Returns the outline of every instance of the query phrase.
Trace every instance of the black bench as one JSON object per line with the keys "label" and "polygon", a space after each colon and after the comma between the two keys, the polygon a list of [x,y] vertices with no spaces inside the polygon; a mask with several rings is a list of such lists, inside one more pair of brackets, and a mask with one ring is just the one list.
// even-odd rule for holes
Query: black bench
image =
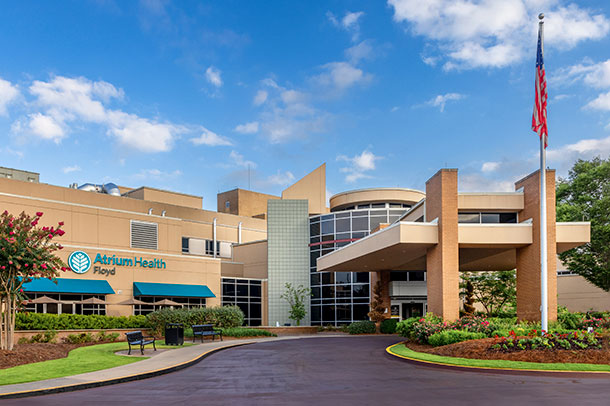
{"label": "black bench", "polygon": [[201,342],[203,343],[204,337],[211,336],[213,341],[215,338],[215,336],[220,336],[221,341],[223,341],[222,332],[215,330],[213,324],[205,324],[201,325],[192,325],[193,335],[193,342],[195,342],[196,336],[201,336]]}
{"label": "black bench", "polygon": [[142,331],[137,331],[133,332],[129,332],[125,333],[126,335],[129,346],[128,356],[131,352],[131,345],[137,346],[139,344],[142,356],[144,353],[144,346],[148,344],[153,344],[154,351],[156,351],[155,338],[151,336],[143,336]]}

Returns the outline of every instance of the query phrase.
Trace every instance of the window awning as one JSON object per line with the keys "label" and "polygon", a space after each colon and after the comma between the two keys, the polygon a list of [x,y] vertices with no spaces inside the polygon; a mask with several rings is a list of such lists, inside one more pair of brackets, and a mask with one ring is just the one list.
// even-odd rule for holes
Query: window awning
{"label": "window awning", "polygon": [[84,294],[95,294],[99,295],[106,294],[114,294],[115,292],[106,280],[71,279],[63,278],[57,278],[57,284],[46,278],[40,278],[38,279],[34,279],[30,282],[24,283],[23,288],[25,292],[48,293],[61,293]]}
{"label": "window awning", "polygon": [[201,298],[216,297],[209,288],[205,285],[170,284],[160,283],[133,282],[133,296],[152,296],[175,297],[186,297]]}

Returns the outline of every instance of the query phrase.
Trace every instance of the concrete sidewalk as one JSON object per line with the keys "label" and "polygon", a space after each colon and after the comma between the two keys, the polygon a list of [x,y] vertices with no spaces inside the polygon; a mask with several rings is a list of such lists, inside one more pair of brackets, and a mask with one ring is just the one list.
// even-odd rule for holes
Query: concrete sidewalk
{"label": "concrete sidewalk", "polygon": [[[208,342],[191,346],[173,349],[162,352],[145,360],[112,368],[77,375],[19,384],[0,386],[0,399],[5,398],[32,396],[51,393],[63,392],[107,385],[143,379],[183,369],[200,361],[207,356],[219,350],[264,341],[274,341],[291,339],[308,338],[313,336],[300,335],[269,338],[256,338]],[[145,350],[145,355],[151,355],[152,350]]]}

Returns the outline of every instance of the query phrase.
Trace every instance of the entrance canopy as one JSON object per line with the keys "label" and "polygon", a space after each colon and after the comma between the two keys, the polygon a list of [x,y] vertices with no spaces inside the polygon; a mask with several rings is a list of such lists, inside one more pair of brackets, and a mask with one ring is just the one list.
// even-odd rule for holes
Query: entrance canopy
{"label": "entrance canopy", "polygon": [[173,297],[182,297],[201,298],[216,297],[209,288],[205,285],[170,284],[156,283],[134,282],[133,285],[133,296],[150,296]]}
{"label": "entrance canopy", "polygon": [[45,278],[41,278],[37,279],[34,279],[30,282],[24,283],[23,288],[24,292],[47,293],[85,294],[98,295],[114,294],[115,292],[106,280],[71,279],[65,278],[60,278],[56,279],[57,283]]}

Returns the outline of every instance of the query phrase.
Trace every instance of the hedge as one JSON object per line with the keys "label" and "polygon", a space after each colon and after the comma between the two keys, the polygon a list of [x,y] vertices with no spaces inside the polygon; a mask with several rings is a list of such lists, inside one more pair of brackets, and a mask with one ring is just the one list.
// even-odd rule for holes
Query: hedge
{"label": "hedge", "polygon": [[172,309],[166,308],[150,313],[146,316],[149,325],[155,334],[162,334],[167,323],[180,323],[187,327],[196,324],[212,324],[216,327],[225,328],[238,327],[243,325],[244,317],[244,313],[236,306],[218,306],[213,307],[186,309]]}
{"label": "hedge", "polygon": [[148,324],[145,316],[120,316],[120,317],[100,315],[56,314],[20,312],[16,314],[16,330],[59,330],[82,329],[120,329],[147,328]]}
{"label": "hedge", "polygon": [[349,334],[372,334],[376,333],[376,327],[374,322],[370,321],[359,321],[353,323],[348,326],[348,330]]}
{"label": "hedge", "polygon": [[433,346],[442,346],[459,342],[478,339],[485,338],[488,336],[484,333],[479,333],[460,330],[446,330],[441,332],[430,335],[428,339],[428,343]]}
{"label": "hedge", "polygon": [[255,337],[260,336],[277,337],[277,335],[266,330],[260,329],[249,328],[239,327],[234,327],[230,328],[223,328],[221,329],[223,336],[240,338],[241,337]]}

